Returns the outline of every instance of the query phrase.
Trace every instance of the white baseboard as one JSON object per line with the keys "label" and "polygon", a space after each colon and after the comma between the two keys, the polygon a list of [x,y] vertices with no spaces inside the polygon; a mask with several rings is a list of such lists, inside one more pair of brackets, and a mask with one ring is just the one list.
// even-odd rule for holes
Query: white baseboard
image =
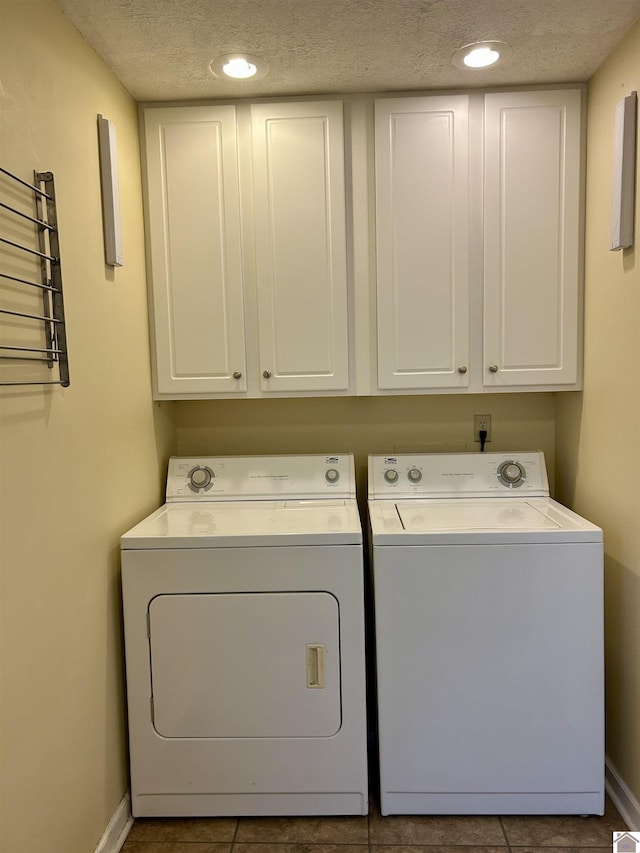
{"label": "white baseboard", "polygon": [[131,811],[131,803],[128,791],[121,801],[109,822],[94,852],[95,853],[119,853],[128,835],[134,820]]}
{"label": "white baseboard", "polygon": [[606,756],[605,765],[605,785],[607,793],[630,830],[635,831],[640,831],[640,802],[622,778],[610,759]]}

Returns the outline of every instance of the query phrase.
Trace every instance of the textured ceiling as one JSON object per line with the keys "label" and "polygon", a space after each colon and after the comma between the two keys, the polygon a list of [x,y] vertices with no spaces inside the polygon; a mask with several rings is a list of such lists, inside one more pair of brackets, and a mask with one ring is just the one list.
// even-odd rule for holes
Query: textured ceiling
{"label": "textured ceiling", "polygon": [[[56,0],[57,4],[138,101],[181,100],[270,95],[401,90],[587,81],[640,15],[640,0]],[[480,40],[505,40],[514,51],[505,66],[478,72],[458,69],[451,64],[451,55],[461,45]],[[216,79],[208,70],[208,62],[219,55],[242,51],[258,55],[269,62],[270,72],[262,79],[238,82]]]}

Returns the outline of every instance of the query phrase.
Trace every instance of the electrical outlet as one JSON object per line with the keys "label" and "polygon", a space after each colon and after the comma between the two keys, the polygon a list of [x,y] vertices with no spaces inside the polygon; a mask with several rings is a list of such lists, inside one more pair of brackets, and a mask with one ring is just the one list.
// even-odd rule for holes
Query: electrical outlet
{"label": "electrical outlet", "polygon": [[486,439],[486,443],[491,441],[491,414],[485,414],[483,415],[474,415],[474,441],[478,443],[480,442],[479,432],[482,430],[486,430],[487,434]]}

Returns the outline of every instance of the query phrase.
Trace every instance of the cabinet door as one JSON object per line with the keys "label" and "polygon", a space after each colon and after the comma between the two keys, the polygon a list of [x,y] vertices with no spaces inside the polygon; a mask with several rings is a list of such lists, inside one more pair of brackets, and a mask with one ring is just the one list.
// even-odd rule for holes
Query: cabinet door
{"label": "cabinet door", "polygon": [[580,289],[580,91],[571,90],[487,94],[485,100],[485,228],[484,387],[572,385],[578,381]]}
{"label": "cabinet door", "polygon": [[172,396],[245,391],[246,383],[240,219],[235,106],[151,108],[144,112],[147,165],[148,217],[155,342],[155,391],[160,395]]}
{"label": "cabinet door", "polygon": [[349,386],[343,118],[341,101],[252,105],[255,234],[261,388],[263,392],[345,391]]}
{"label": "cabinet door", "polygon": [[468,96],[435,96],[420,98],[384,99],[375,103],[378,374],[379,389],[410,389],[465,388],[468,384],[468,229],[469,225]]}

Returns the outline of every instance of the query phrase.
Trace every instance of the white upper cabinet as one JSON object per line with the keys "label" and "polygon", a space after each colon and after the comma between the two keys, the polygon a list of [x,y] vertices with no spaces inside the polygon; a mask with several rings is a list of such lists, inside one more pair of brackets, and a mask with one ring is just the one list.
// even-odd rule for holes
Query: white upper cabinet
{"label": "white upper cabinet", "polygon": [[575,389],[581,381],[581,90],[560,90],[378,99],[375,103],[375,157],[377,384],[373,393]]}
{"label": "white upper cabinet", "polygon": [[337,100],[249,105],[150,107],[145,109],[147,208],[155,354],[154,367],[155,394],[159,398],[180,398],[350,393],[343,103]]}
{"label": "white upper cabinet", "polygon": [[495,93],[485,95],[484,234],[484,384],[486,388],[570,385],[579,382],[578,342],[580,297],[580,92],[575,90]]}
{"label": "white upper cabinet", "polygon": [[468,244],[469,216],[468,96],[438,96],[381,100],[375,102],[376,247],[377,272],[378,389],[462,389],[468,386],[469,336],[468,280],[469,276]]}
{"label": "white upper cabinet", "polygon": [[424,95],[336,97],[329,99],[144,108],[146,209],[154,355],[154,394],[157,399],[495,392],[578,389],[582,380],[582,294],[583,164],[582,87]]}
{"label": "white upper cabinet", "polygon": [[246,390],[244,296],[243,289],[236,124],[236,107],[226,105],[214,107],[151,108],[144,111],[147,169],[147,213],[154,340],[155,344],[154,377],[157,396],[205,395],[212,392],[232,393]]}
{"label": "white upper cabinet", "polygon": [[343,106],[342,101],[322,102],[255,105],[251,107],[252,133],[256,281],[258,307],[260,381],[263,392],[346,391],[349,387],[348,337]]}

